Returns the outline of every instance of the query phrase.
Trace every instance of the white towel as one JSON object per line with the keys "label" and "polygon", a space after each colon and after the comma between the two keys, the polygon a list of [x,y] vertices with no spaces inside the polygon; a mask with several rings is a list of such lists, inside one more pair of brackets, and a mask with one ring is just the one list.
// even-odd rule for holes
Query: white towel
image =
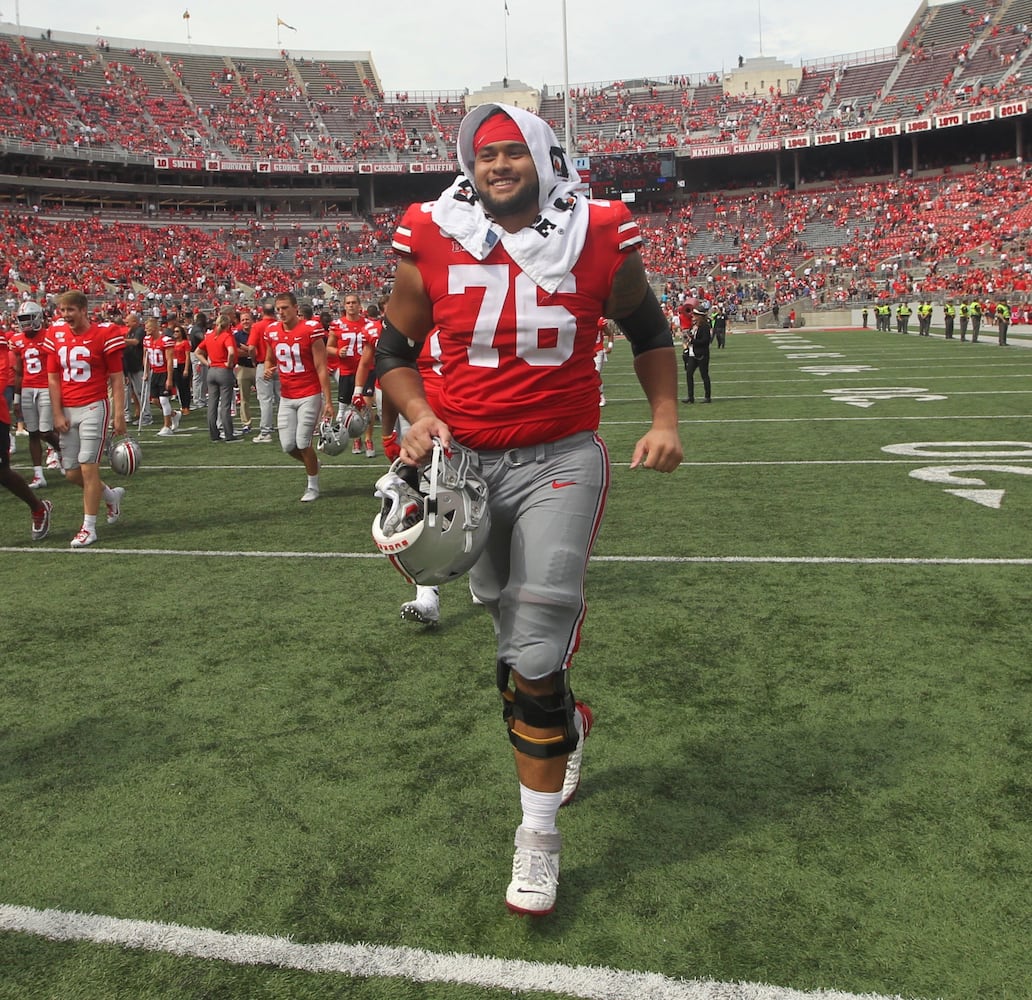
{"label": "white towel", "polygon": [[[498,104],[488,104],[476,108],[465,117],[459,129],[458,158],[463,172],[434,204],[431,215],[437,226],[478,260],[484,260],[500,241],[511,257],[536,284],[547,292],[554,292],[579,259],[587,235],[589,208],[579,176],[569,163],[552,129],[537,116],[522,109]],[[539,181],[539,216],[532,224],[515,233],[509,233],[487,216],[473,185],[473,137],[480,124],[496,109],[501,109],[516,122],[524,136],[536,167]]]}

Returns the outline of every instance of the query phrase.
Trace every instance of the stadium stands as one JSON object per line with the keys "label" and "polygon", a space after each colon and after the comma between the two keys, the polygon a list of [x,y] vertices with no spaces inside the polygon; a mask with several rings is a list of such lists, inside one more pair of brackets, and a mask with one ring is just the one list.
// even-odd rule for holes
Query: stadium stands
{"label": "stadium stands", "polygon": [[[33,38],[0,33],[0,142],[49,158],[54,152],[104,154],[154,170],[154,156],[191,156],[199,163],[280,161],[298,166],[333,162],[355,171],[358,163],[397,163],[398,172],[452,156],[464,95],[384,93],[372,62],[360,57],[315,59],[281,53],[224,54],[51,36]],[[1031,218],[1024,165],[974,169],[958,153],[942,175],[883,179],[860,184],[858,167],[816,172],[821,182],[790,190],[726,190],[674,199],[669,179],[658,208],[641,198],[647,262],[657,281],[707,280],[715,293],[740,295],[739,284],[755,290],[755,301],[802,296],[819,305],[837,299],[897,294],[916,287],[941,296],[991,287],[1025,293]],[[593,173],[627,192],[645,192],[666,169],[662,158],[718,143],[746,145],[859,124],[893,124],[954,109],[988,108],[1032,94],[1021,73],[1032,45],[1032,0],[958,0],[920,9],[892,59],[883,52],[830,58],[801,71],[798,87],[735,95],[719,73],[577,85],[569,91],[575,155],[592,155]],[[102,220],[57,198],[31,209],[25,193],[1,208],[0,244],[8,295],[39,294],[72,284],[124,305],[128,295],[190,296],[208,305],[290,282],[301,288],[358,286],[368,294],[382,290],[393,269],[386,251],[396,210],[382,210],[364,220],[326,214],[328,206],[270,205],[259,222],[230,204],[210,219],[184,201],[170,214],[165,200],[147,210],[105,208]],[[565,127],[565,94],[544,87],[539,113],[562,135]],[[59,246],[88,247],[85,254],[63,257]]]}

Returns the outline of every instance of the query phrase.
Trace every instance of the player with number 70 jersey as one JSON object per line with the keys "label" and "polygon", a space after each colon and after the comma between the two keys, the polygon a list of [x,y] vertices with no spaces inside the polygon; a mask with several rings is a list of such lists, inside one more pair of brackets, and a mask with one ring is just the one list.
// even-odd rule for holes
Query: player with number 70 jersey
{"label": "player with number 70 jersey", "polygon": [[625,205],[617,202],[591,202],[588,235],[578,260],[553,294],[542,290],[499,245],[484,264],[441,233],[430,214],[433,203],[409,206],[396,232],[392,247],[418,268],[440,331],[441,362],[446,375],[439,410],[459,441],[476,449],[503,449],[541,443],[599,427],[599,379],[594,363],[597,323],[619,267],[641,244],[640,234]]}

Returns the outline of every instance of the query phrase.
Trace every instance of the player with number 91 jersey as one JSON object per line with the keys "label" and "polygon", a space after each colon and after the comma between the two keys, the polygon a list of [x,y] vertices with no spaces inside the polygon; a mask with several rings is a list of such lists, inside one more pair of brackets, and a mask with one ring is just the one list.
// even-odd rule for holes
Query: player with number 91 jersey
{"label": "player with number 91 jersey", "polygon": [[290,330],[278,320],[270,324],[265,335],[269,350],[273,355],[280,378],[280,390],[283,397],[291,399],[299,399],[322,393],[322,387],[312,352],[312,342],[326,339],[326,333],[318,319],[300,319]]}
{"label": "player with number 91 jersey", "polygon": [[589,202],[590,220],[587,239],[576,263],[552,295],[539,288],[499,244],[482,263],[441,232],[431,217],[432,203],[410,205],[398,227],[392,246],[418,267],[439,331],[444,380],[440,412],[460,443],[475,449],[507,449],[551,441],[598,428],[600,380],[594,363],[598,321],[618,268],[641,243],[639,229],[622,202]]}

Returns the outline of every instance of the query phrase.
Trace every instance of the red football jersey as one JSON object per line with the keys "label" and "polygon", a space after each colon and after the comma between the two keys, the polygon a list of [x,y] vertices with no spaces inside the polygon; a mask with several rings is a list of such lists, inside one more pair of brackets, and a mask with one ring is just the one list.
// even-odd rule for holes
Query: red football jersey
{"label": "red football jersey", "polygon": [[338,362],[339,370],[342,375],[353,375],[357,372],[364,344],[364,335],[369,321],[364,317],[353,321],[343,317],[331,322],[331,329],[336,335],[336,345],[338,349]]}
{"label": "red football jersey", "polygon": [[279,320],[271,324],[266,333],[266,339],[273,354],[279,372],[281,395],[286,398],[302,398],[321,393],[322,388],[313,358],[312,346],[315,341],[326,339],[326,333],[318,320],[299,320],[292,330],[287,330]]}
{"label": "red football jersey", "polygon": [[275,320],[264,315],[253,323],[248,340],[248,346],[255,348],[255,365],[259,366],[264,364],[266,357],[267,342],[265,336],[267,329]]}
{"label": "red football jersey", "polygon": [[166,351],[173,346],[173,340],[167,335],[159,332],[156,336],[146,335],[143,340],[143,345],[146,355],[149,368],[154,374],[166,374],[168,370]]}
{"label": "red football jersey", "polygon": [[417,360],[417,367],[423,381],[424,391],[429,404],[435,412],[439,412],[440,400],[439,396],[443,381],[443,369],[441,359],[440,334],[439,330],[435,328],[427,337]]}
{"label": "red football jersey", "polygon": [[501,242],[480,262],[439,230],[426,204],[409,206],[399,226],[392,245],[418,267],[439,328],[444,380],[441,396],[441,413],[460,442],[477,449],[501,449],[541,443],[598,427],[600,380],[593,361],[600,317],[617,269],[642,242],[638,228],[624,203],[589,202],[589,230],[578,260],[554,294],[543,291],[512,261]]}
{"label": "red football jersey", "polygon": [[44,389],[48,387],[47,363],[44,342],[47,331],[42,331],[34,337],[30,337],[18,330],[8,337],[9,345],[13,352],[21,357],[22,367],[22,388]]}
{"label": "red football jersey", "polygon": [[60,374],[63,407],[85,406],[106,398],[109,374],[122,374],[122,355],[125,344],[125,328],[117,324],[105,323],[93,323],[81,334],[76,334],[68,324],[55,324],[45,333],[48,372]]}

